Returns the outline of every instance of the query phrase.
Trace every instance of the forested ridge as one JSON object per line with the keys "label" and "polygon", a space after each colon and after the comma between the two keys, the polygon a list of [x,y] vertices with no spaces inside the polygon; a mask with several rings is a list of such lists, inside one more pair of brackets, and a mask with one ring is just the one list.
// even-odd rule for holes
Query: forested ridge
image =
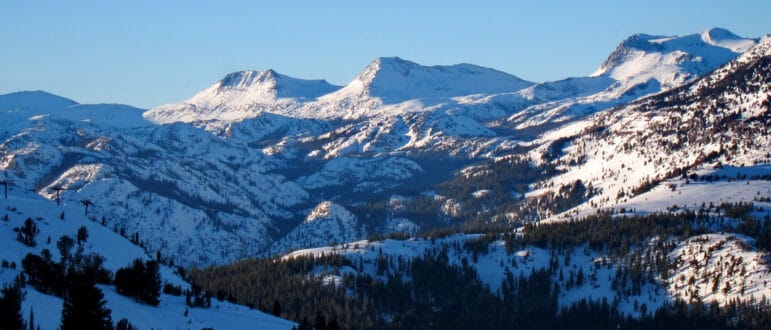
{"label": "forested ridge", "polygon": [[[641,295],[652,287],[664,288],[661,281],[673,272],[677,262],[668,256],[677,243],[707,233],[730,232],[751,237],[759,250],[768,252],[771,226],[748,215],[752,204],[727,204],[698,212],[686,211],[637,216],[603,213],[577,221],[526,226],[521,234],[492,231],[460,242],[443,241],[437,231],[431,239],[436,241],[425,253],[411,257],[378,253],[371,269],[356,255],[327,255],[243,260],[229,265],[190,270],[191,280],[215,297],[249,305],[319,329],[322,319],[342,328],[379,329],[389,328],[410,329],[443,328],[457,329],[480,328],[509,328],[540,329],[563,328],[694,328],[765,328],[771,325],[771,306],[768,301],[735,300],[721,306],[706,301],[674,299],[656,309],[634,305],[641,317],[633,317],[618,310],[619,302]],[[487,253],[494,242],[503,242],[510,255],[529,247],[547,248],[550,260],[545,267],[529,272],[507,271],[499,289],[493,290],[481,280],[472,264],[476,258]],[[603,268],[615,269],[611,282],[615,293],[613,299],[580,299],[568,305],[559,305],[560,292],[606,280],[592,274]],[[581,250],[599,253],[607,258],[592,265],[583,265],[577,274],[570,266],[570,256]],[[339,274],[340,281],[330,282],[325,274]],[[739,222],[719,214],[744,215]],[[457,263],[450,256],[466,255]],[[653,239],[656,244],[642,244]]]}

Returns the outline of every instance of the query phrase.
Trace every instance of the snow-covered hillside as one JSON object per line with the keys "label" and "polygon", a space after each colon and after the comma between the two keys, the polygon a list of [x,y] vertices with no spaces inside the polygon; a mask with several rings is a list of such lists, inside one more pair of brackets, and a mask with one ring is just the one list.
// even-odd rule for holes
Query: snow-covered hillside
{"label": "snow-covered hillside", "polygon": [[[83,254],[96,253],[106,257],[104,267],[113,273],[120,268],[128,266],[134,259],[153,260],[143,249],[120,235],[118,227],[108,227],[84,215],[83,207],[75,205],[56,206],[56,202],[45,199],[29,191],[11,188],[7,198],[0,199],[0,209],[4,217],[0,225],[0,258],[9,266],[0,269],[0,283],[10,284],[21,271],[23,258],[29,253],[40,254],[44,249],[51,252],[53,260],[58,261],[60,257],[56,242],[65,235],[75,238],[81,226],[86,228],[88,235],[86,241],[77,245],[75,249],[83,249]],[[118,294],[115,287],[110,285],[100,285],[112,315],[113,323],[125,317],[139,329],[164,328],[204,328],[208,327],[220,329],[291,329],[295,324],[249,308],[214,299],[210,308],[193,308],[186,306],[185,297],[162,293],[160,303],[157,307],[140,303],[133,298]],[[57,329],[61,323],[61,311],[63,302],[61,298],[39,292],[32,286],[28,284],[22,307],[22,313],[25,319],[34,312],[34,323],[42,329]],[[39,229],[35,247],[29,247],[16,240],[15,227],[21,227],[26,219],[32,219]],[[160,270],[163,282],[186,289],[191,287],[170,268],[162,265]]]}
{"label": "snow-covered hillside", "polygon": [[417,107],[425,107],[437,102],[447,102],[449,98],[478,94],[493,94],[517,91],[532,85],[532,83],[502,72],[469,64],[460,64],[449,66],[424,66],[395,57],[389,58],[383,57],[376,59],[359,73],[355,79],[339,91],[320,97],[318,104],[309,104],[308,108],[331,117],[357,118],[391,112],[389,105],[397,104],[412,100],[425,99],[433,100]]}
{"label": "snow-covered hillside", "polygon": [[[659,185],[681,186],[683,182],[665,181],[671,178],[681,177],[696,181],[699,177],[711,173],[722,178],[713,181],[726,181],[725,173],[720,172],[722,167],[732,165],[736,172],[746,172],[743,181],[762,179],[752,177],[769,173],[767,165],[771,160],[771,141],[769,137],[771,84],[771,39],[765,36],[759,44],[734,61],[691,84],[608,111],[599,113],[586,121],[551,132],[551,138],[562,137],[567,138],[560,157],[554,162],[563,173],[538,185],[540,189],[530,192],[531,197],[579,180],[594,187],[597,192],[589,201],[568,213],[595,208],[609,207],[626,202],[636,205],[647,199],[667,198],[665,194],[642,194]],[[744,185],[734,184],[732,189],[744,192],[745,198],[768,197],[767,180],[757,183]],[[686,194],[694,190],[707,195],[709,190],[725,188],[722,183],[708,182],[685,188],[676,194]],[[721,193],[710,196],[690,195],[695,203],[708,202]],[[534,149],[533,153],[536,157],[546,149]],[[735,174],[727,179],[737,179]]]}
{"label": "snow-covered hillside", "polygon": [[357,220],[357,217],[341,206],[327,201],[325,201],[316,206],[307,216],[305,220],[291,231],[284,237],[273,245],[267,255],[269,255],[306,248],[327,245],[331,242],[346,242],[351,241],[363,236],[361,232],[361,227]]}
{"label": "snow-covered hillside", "polygon": [[534,105],[512,116],[508,119],[519,128],[544,125],[553,122],[562,122],[579,118],[618,105],[629,102],[637,98],[673,88],[715,70],[757,44],[757,40],[739,37],[724,29],[714,28],[701,33],[684,36],[658,36],[643,34],[636,34],[623,41],[609,56],[596,72],[587,78],[545,83],[534,86],[529,92],[533,97],[542,98],[547,102]]}
{"label": "snow-covered hillside", "polygon": [[625,84],[633,84],[655,79],[666,89],[676,86],[692,77],[705,74],[726,63],[755,45],[757,40],[741,38],[724,29],[714,28],[701,33],[682,36],[658,36],[643,34],[637,34],[622,42],[593,75],[596,76],[607,75]]}
{"label": "snow-covered hillside", "polygon": [[[507,249],[503,240],[494,240],[480,252],[469,250],[468,245],[480,241],[480,235],[456,235],[443,238],[420,238],[408,240],[356,241],[333,246],[299,250],[284,255],[280,260],[287,260],[304,256],[319,256],[342,255],[360,268],[344,267],[334,272],[327,268],[318,267],[314,275],[323,278],[326,283],[340,285],[343,276],[350,274],[367,274],[387,283],[391,271],[382,269],[382,259],[411,261],[425,255],[435,255],[448,246],[448,262],[457,266],[466,264],[472,267],[481,281],[488,286],[491,292],[500,294],[501,285],[509,274],[527,276],[538,270],[545,270],[558,264],[551,277],[560,287],[558,300],[561,307],[566,307],[581,300],[612,301],[621,312],[629,316],[640,317],[643,313],[639,306],[645,305],[649,314],[666,303],[671,303],[677,299],[689,301],[695,297],[724,306],[732,300],[755,301],[771,297],[771,277],[767,263],[768,254],[755,250],[752,239],[734,234],[706,234],[676,242],[667,256],[673,265],[673,270],[665,277],[660,276],[629,294],[621,272],[632,260],[648,253],[644,244],[627,256],[615,257],[592,250],[587,245],[563,252],[529,246],[512,251]],[[651,240],[651,246],[658,244],[657,240]]]}
{"label": "snow-covered hillside", "polygon": [[724,304],[732,300],[741,299],[748,299],[759,301],[771,298],[771,276],[769,276],[768,255],[755,251],[751,248],[752,240],[740,235],[718,234],[707,234],[694,237],[678,245],[669,256],[675,263],[675,271],[667,280],[669,294],[682,300],[700,299],[706,302]]}
{"label": "snow-covered hillside", "polygon": [[5,140],[1,147],[3,168],[14,185],[22,189],[34,190],[47,197],[54,198],[53,188],[65,188],[60,197],[66,203],[73,204],[82,199],[90,199],[95,203],[94,210],[110,224],[124,227],[130,232],[140,233],[140,238],[151,250],[160,250],[184,264],[205,264],[248,256],[264,249],[272,242],[269,231],[273,228],[272,219],[285,219],[292,216],[287,209],[308,199],[308,193],[282,176],[266,172],[281,166],[281,161],[267,158],[261,150],[248,147],[245,143],[226,143],[215,136],[194,127],[180,124],[149,127],[127,131],[108,131],[83,123],[42,118],[29,122],[30,126]]}
{"label": "snow-covered hillside", "polygon": [[121,104],[79,104],[72,100],[41,91],[26,91],[0,95],[0,116],[4,123],[4,134],[8,134],[23,127],[28,119],[38,119],[44,116],[64,120],[87,123],[108,129],[118,129],[131,128],[151,125],[151,123],[144,120],[142,114],[144,110]]}

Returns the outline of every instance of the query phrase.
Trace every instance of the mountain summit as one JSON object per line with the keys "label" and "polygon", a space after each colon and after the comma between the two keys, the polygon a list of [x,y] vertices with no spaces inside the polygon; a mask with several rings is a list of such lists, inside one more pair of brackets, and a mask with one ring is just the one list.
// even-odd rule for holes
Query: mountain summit
{"label": "mountain summit", "polygon": [[756,44],[757,40],[739,37],[727,30],[718,28],[714,28],[700,33],[683,36],[666,36],[642,34],[636,34],[623,41],[610,55],[607,59],[592,76],[599,76],[606,75],[626,85],[635,85],[655,79],[664,89],[671,88],[696,77],[707,73],[721,66]]}
{"label": "mountain summit", "polygon": [[0,95],[0,118],[7,126],[16,125],[23,127],[28,124],[28,120],[35,120],[47,117],[87,123],[101,127],[118,128],[130,128],[151,125],[142,118],[143,109],[120,104],[80,104],[70,99],[43,91],[23,91]]}
{"label": "mountain summit", "polygon": [[222,79],[184,102],[164,105],[150,110],[144,114],[147,119],[157,123],[184,122],[190,122],[212,120],[237,121],[254,117],[268,109],[279,108],[286,108],[300,103],[309,101],[340,88],[323,80],[303,80],[278,73],[271,69],[260,71],[249,70],[230,73]]}
{"label": "mountain summit", "polygon": [[303,99],[302,100],[312,99],[340,88],[339,86],[332,85],[323,80],[307,80],[295,78],[280,74],[271,69],[261,71],[256,71],[250,70],[231,73],[205,91],[195,96],[190,100],[202,99],[213,94],[204,92],[209,91],[215,94],[224,96],[228,94],[249,94],[250,97],[242,99],[243,102],[251,102],[256,103],[262,101],[270,101],[281,98]]}
{"label": "mountain summit", "polygon": [[357,75],[355,79],[344,88],[340,90],[338,94],[353,95],[364,95],[383,99],[387,103],[396,102],[409,99],[462,96],[474,94],[487,94],[518,91],[534,84],[503,72],[470,64],[424,66],[396,57],[380,57],[373,61]]}
{"label": "mountain summit", "polygon": [[743,38],[725,29],[719,28],[713,28],[703,32],[701,35],[703,41],[711,45],[727,48],[737,53],[741,53],[745,52],[751,48],[756,44],[757,40],[753,39]]}
{"label": "mountain summit", "polygon": [[444,98],[477,94],[488,94],[517,91],[534,84],[500,71],[469,64],[459,64],[447,66],[425,66],[395,57],[379,57],[369,64],[344,88],[332,85],[323,80],[303,80],[280,74],[272,70],[234,72],[182,103],[163,105],[145,113],[146,118],[157,123],[215,121],[233,122],[255,117],[264,111],[295,117],[337,117],[355,112],[365,113],[367,109],[414,99]]}

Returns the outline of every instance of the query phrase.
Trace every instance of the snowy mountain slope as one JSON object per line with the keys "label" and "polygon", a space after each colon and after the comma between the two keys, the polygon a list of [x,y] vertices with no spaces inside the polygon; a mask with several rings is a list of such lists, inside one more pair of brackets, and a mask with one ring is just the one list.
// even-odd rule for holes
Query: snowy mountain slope
{"label": "snowy mountain slope", "polygon": [[33,113],[37,114],[41,111],[48,111],[59,110],[79,104],[72,100],[42,91],[22,91],[3,95],[0,95],[0,108],[5,113],[12,113],[17,112],[25,114]]}
{"label": "snowy mountain slope", "polygon": [[264,255],[271,255],[304,248],[329,245],[332,242],[346,242],[358,239],[362,236],[362,231],[355,215],[351,213],[343,207],[329,201],[325,201],[317,205],[307,216],[305,220],[291,231],[283,238],[271,247],[271,249]]}
{"label": "snowy mountain slope", "polygon": [[131,232],[138,232],[151,250],[162,250],[183,264],[206,264],[243,257],[261,251],[271,243],[272,222],[293,216],[287,210],[309,197],[303,189],[279,175],[265,173],[281,165],[281,161],[268,158],[259,149],[255,150],[245,144],[227,143],[208,133],[187,125],[168,125],[136,130],[124,134],[112,132],[107,135],[82,123],[45,119],[39,119],[35,126],[7,139],[0,147],[3,152],[3,167],[14,184],[25,189],[34,189],[49,198],[53,197],[52,187],[63,187],[62,199],[67,203],[74,203],[85,198],[91,199],[99,213],[105,216],[109,224],[124,227]]}
{"label": "snowy mountain slope", "polygon": [[91,123],[97,126],[120,129],[141,127],[153,125],[142,117],[144,110],[121,104],[79,104],[67,108],[60,114],[56,117],[73,121],[79,121]]}
{"label": "snowy mountain slope", "polygon": [[[272,71],[234,73],[184,103],[164,106],[148,111],[145,116],[156,122],[193,122],[198,126],[223,136],[241,121],[265,113],[297,119],[320,119],[328,126],[326,134],[304,128],[289,129],[303,134],[303,143],[296,143],[296,139],[280,139],[272,149],[307,153],[325,159],[353,154],[367,154],[398,151],[414,153],[431,152],[449,153],[455,157],[478,157],[513,141],[507,138],[513,128],[515,134],[533,136],[553,126],[678,85],[719,66],[737,55],[733,50],[741,51],[756,41],[732,36],[726,30],[713,29],[700,34],[670,39],[638,35],[622,43],[603,65],[603,72],[595,76],[573,78],[533,85],[516,77],[494,70],[466,64],[447,66],[424,66],[398,58],[378,58],[365,68],[346,86],[322,95],[299,87],[297,83],[284,83],[293,87],[281,97],[275,88],[283,81],[308,82],[280,75]],[[314,84],[312,90],[321,91],[326,90]],[[323,149],[316,146],[320,141],[325,141]],[[299,144],[313,145],[310,149]],[[293,144],[297,149],[285,147]]]}
{"label": "snowy mountain slope", "polygon": [[297,181],[302,187],[309,190],[329,187],[352,186],[354,192],[374,191],[381,190],[391,184],[411,178],[423,172],[420,165],[408,159],[396,157],[365,159],[340,157],[333,159],[326,163],[322,169],[307,176],[300,177]]}
{"label": "snowy mountain slope", "polygon": [[741,53],[745,52],[756,44],[756,40],[749,39],[740,37],[725,29],[719,28],[712,28],[702,33],[701,37],[703,41],[711,45],[727,48],[737,53]]}
{"label": "snowy mountain slope", "polygon": [[[34,193],[20,189],[12,189],[7,199],[0,199],[0,208],[7,219],[0,222],[0,234],[4,237],[0,242],[0,258],[17,268],[0,268],[0,283],[11,283],[21,270],[21,261],[27,253],[39,254],[44,249],[51,251],[53,261],[60,258],[56,243],[63,234],[74,237],[81,225],[88,229],[88,239],[77,247],[83,247],[85,253],[98,253],[106,258],[105,267],[113,272],[130,264],[134,259],[151,260],[145,251],[109,228],[84,216],[82,206],[57,206],[55,202],[44,199]],[[119,295],[112,285],[100,285],[115,322],[125,317],[134,325],[141,329],[160,328],[201,328],[205,327],[224,328],[243,328],[290,329],[293,323],[241,306],[214,300],[211,308],[190,308],[186,306],[184,296],[161,294],[161,303],[156,307],[138,303],[132,298]],[[62,298],[37,292],[33,286],[27,286],[25,298],[22,305],[22,313],[26,320],[32,309],[36,323],[42,329],[57,329],[61,322]],[[36,238],[37,246],[29,247],[16,240],[12,229],[21,225],[28,217],[34,220],[40,231]],[[162,265],[161,274],[163,282],[189,289],[188,284],[170,268]]]}
{"label": "snowy mountain slope", "polygon": [[469,64],[460,64],[449,66],[424,66],[395,57],[382,57],[376,59],[363,69],[353,81],[338,91],[322,97],[319,101],[341,108],[349,106],[355,106],[363,101],[370,102],[370,98],[375,98],[384,104],[394,104],[413,99],[430,98],[444,98],[477,94],[491,94],[516,91],[528,87],[531,83],[502,72]]}
{"label": "snowy mountain slope", "polygon": [[738,54],[744,52],[756,44],[756,40],[743,38],[736,36],[724,29],[714,28],[701,33],[682,36],[658,36],[643,34],[637,34],[623,41],[594,74],[594,76],[608,75],[616,80],[629,84],[633,81],[646,81],[652,78],[656,79],[666,88],[687,80],[689,76],[705,74],[733,59]]}
{"label": "snowy mountain slope", "polygon": [[167,104],[147,111],[144,116],[149,120],[158,124],[177,122],[191,122],[211,120],[232,121],[239,121],[254,117],[264,111],[280,113],[286,108],[294,107],[340,88],[323,80],[304,80],[283,75],[269,69],[262,71],[242,71],[229,74],[223,79],[197,94],[187,101],[177,104]]}
{"label": "snowy mountain slope", "polygon": [[270,141],[281,140],[301,140],[314,137],[324,133],[330,130],[332,125],[327,122],[309,119],[301,119],[283,116],[270,113],[262,113],[256,117],[239,123],[234,123],[225,127],[225,131],[221,134],[231,139],[242,140],[248,143],[253,143],[259,145],[272,145]]}
{"label": "snowy mountain slope", "polygon": [[[330,158],[355,153],[386,152],[400,149],[409,150],[419,149],[436,144],[448,145],[442,149],[461,147],[464,137],[489,136],[495,135],[484,126],[483,121],[510,114],[505,110],[512,102],[474,105],[460,105],[462,98],[470,94],[507,92],[518,90],[533,84],[495,70],[464,64],[449,66],[423,66],[397,58],[377,58],[347,86],[313,100],[302,102],[292,99],[273,99],[262,86],[243,88],[231,100],[219,94],[221,82],[200,93],[184,104],[164,106],[149,111],[144,115],[156,122],[195,122],[197,126],[227,137],[227,130],[240,126],[242,119],[256,117],[259,112],[292,119],[299,125],[313,121],[327,126],[327,133],[319,132],[308,127],[286,128],[303,136],[301,143],[297,143],[298,138],[281,139],[272,149],[295,153],[296,149],[287,149],[285,145],[293,145],[314,157]],[[321,141],[325,141],[322,149],[304,147],[297,144],[316,145]],[[260,137],[264,134],[252,131]]]}
{"label": "snowy mountain slope", "polygon": [[[757,40],[739,37],[724,29],[714,28],[700,33],[680,37],[658,36],[643,34],[633,35],[620,44],[592,76],[574,82],[570,85],[550,83],[539,84],[531,88],[532,97],[544,98],[547,103],[536,104],[510,117],[509,121],[520,129],[549,123],[576,119],[614,106],[629,102],[640,97],[667,90],[693,80],[720,67],[757,44]],[[562,92],[553,95],[555,89]],[[579,93],[584,89],[589,93]]]}
{"label": "snowy mountain slope", "polygon": [[[771,214],[771,203],[762,202],[757,199],[764,196],[771,196],[771,182],[764,180],[755,180],[749,175],[746,180],[736,180],[736,176],[729,176],[728,179],[722,179],[711,182],[703,182],[680,179],[667,180],[649,191],[636,196],[623,203],[618,204],[615,208],[633,209],[637,212],[657,212],[676,206],[693,210],[697,210],[701,207],[702,203],[718,205],[725,203],[751,203],[770,212],[759,212],[760,219],[766,213]],[[771,175],[770,171],[765,175]]]}
{"label": "snowy mountain slope", "polygon": [[[353,259],[361,257],[364,264],[363,271],[377,277],[376,260],[379,255],[391,256],[395,258],[399,256],[409,260],[422,255],[429,251],[437,250],[442,244],[461,245],[467,241],[472,241],[480,235],[456,235],[448,237],[436,239],[418,238],[407,240],[395,240],[371,241],[365,240],[348,242],[331,246],[302,249],[285,254],[280,258],[285,260],[305,256],[317,256],[339,254]],[[513,271],[530,273],[534,270],[545,267],[549,260],[548,251],[536,248],[525,249],[515,254],[508,254],[502,241],[491,243],[489,253],[480,255],[478,261],[471,263],[480,274],[482,280],[489,285],[492,291],[498,290],[508,268]],[[462,258],[470,259],[471,255],[465,251],[453,249],[449,261],[460,265]],[[500,265],[501,259],[505,260],[504,265]],[[510,259],[517,259],[513,264]]]}
{"label": "snowy mountain slope", "polygon": [[144,116],[155,123],[214,121],[235,122],[254,117],[259,113],[266,112],[297,118],[343,118],[352,119],[377,113],[392,113],[388,108],[420,110],[437,102],[397,104],[418,99],[437,99],[448,102],[451,97],[479,94],[490,94],[516,91],[533,84],[503,72],[468,64],[460,64],[449,66],[424,66],[398,58],[378,58],[360,72],[354,80],[342,88],[328,84],[324,81],[301,80],[279,74],[271,70],[263,71],[247,71],[233,73],[183,103],[164,105],[146,112]]}
{"label": "snowy mountain slope", "polygon": [[[733,62],[691,84],[614,109],[600,113],[586,121],[582,135],[573,136],[563,151],[563,155],[555,162],[564,173],[538,186],[560,186],[579,180],[596,187],[599,192],[579,208],[609,207],[623,202],[657,185],[665,179],[727,165],[738,167],[769,163],[771,151],[769,136],[771,84],[770,57],[771,39],[766,37],[756,46]],[[545,190],[535,190],[531,195],[538,195]]]}
{"label": "snowy mountain slope", "polygon": [[0,95],[0,117],[6,122],[23,126],[27,120],[40,118],[40,116],[48,116],[58,119],[86,122],[105,129],[119,129],[146,126],[152,125],[141,117],[144,110],[121,104],[80,104],[69,99],[41,91],[34,92],[20,92]]}
{"label": "snowy mountain slope", "polygon": [[[625,213],[641,215],[671,210],[690,210],[696,212],[703,209],[704,205],[715,205],[741,203],[750,203],[763,210],[755,213],[758,218],[763,218],[767,215],[771,216],[771,203],[762,201],[762,198],[771,196],[771,181],[754,179],[748,175],[745,180],[737,180],[735,174],[726,178],[713,181],[692,181],[688,179],[672,179],[663,181],[646,192],[631,197],[610,207],[601,207],[606,210],[624,210]],[[596,213],[597,208],[590,205],[583,205],[568,211],[541,221],[543,222],[560,221],[584,217]],[[739,171],[739,177],[743,177],[746,172]],[[765,175],[771,175],[768,171]]]}
{"label": "snowy mountain slope", "polygon": [[[618,287],[621,277],[619,271],[623,264],[646,253],[645,246],[625,257],[614,257],[594,251],[585,246],[566,253],[529,246],[513,251],[508,251],[504,241],[493,241],[481,252],[475,253],[463,247],[479,239],[480,235],[457,235],[436,239],[418,238],[407,240],[357,241],[331,246],[299,250],[283,255],[281,261],[306,256],[320,256],[341,255],[353,263],[362,265],[360,269],[345,267],[336,274],[319,267],[315,275],[323,277],[326,283],[339,285],[343,275],[359,273],[364,273],[386,282],[389,272],[382,272],[379,259],[411,261],[430,252],[435,254],[444,247],[448,247],[448,262],[457,266],[467,264],[475,270],[479,279],[494,293],[499,291],[508,274],[526,276],[538,270],[548,269],[557,255],[558,266],[551,279],[560,286],[559,303],[563,308],[582,299],[614,301],[621,312],[628,316],[639,317],[643,314],[637,306],[646,305],[648,313],[676,299],[689,300],[698,295],[703,301],[724,306],[732,299],[760,301],[763,296],[771,296],[771,278],[766,260],[768,255],[753,248],[753,240],[740,235],[718,234],[707,234],[676,242],[667,256],[674,266],[672,272],[664,278],[659,277],[640,288],[639,293],[632,290],[622,294],[618,290],[627,291],[624,286]],[[580,271],[583,283],[574,284],[573,277]],[[712,285],[716,280],[719,290],[713,293]],[[696,281],[688,285],[693,276]]]}
{"label": "snowy mountain slope", "polygon": [[551,101],[563,99],[580,97],[595,94],[604,91],[617,81],[607,76],[592,76],[590,77],[581,77],[569,78],[557,81],[540,83],[520,91],[519,93],[528,97],[545,101]]}
{"label": "snowy mountain slope", "polygon": [[694,237],[678,245],[668,257],[675,261],[675,271],[667,280],[668,286],[667,291],[672,295],[683,300],[700,299],[706,302],[716,302],[723,305],[732,300],[741,299],[751,299],[758,302],[771,296],[771,288],[769,276],[768,256],[751,248],[754,240],[740,235],[718,234],[708,234]]}
{"label": "snowy mountain slope", "polygon": [[365,93],[370,96],[381,98],[386,103],[392,103],[407,99],[460,96],[475,94],[490,94],[516,91],[533,84],[503,72],[468,64],[459,64],[448,66],[424,66],[395,57],[382,57],[375,60],[360,73],[350,84],[340,91],[340,93]]}
{"label": "snowy mountain slope", "polygon": [[[701,40],[700,34],[677,38],[651,38],[640,41],[641,36],[632,37],[621,45],[605,64],[605,72],[596,76],[572,78],[559,81],[542,83],[507,93],[503,88],[487,90],[478,94],[441,98],[442,95],[460,94],[453,86],[442,88],[448,92],[427,90],[422,86],[436,86],[429,82],[445,76],[436,72],[437,67],[424,67],[399,59],[378,59],[364,70],[353,82],[336,92],[323,96],[316,102],[309,103],[287,115],[303,117],[343,118],[355,122],[347,125],[356,127],[356,134],[338,137],[335,142],[327,145],[324,157],[333,157],[354,152],[393,150],[412,152],[428,148],[433,151],[448,152],[461,157],[472,157],[489,154],[480,150],[481,145],[493,146],[512,142],[506,139],[513,129],[515,134],[535,135],[555,126],[680,85],[712,70],[737,56],[733,50],[743,50],[757,42],[751,39],[719,37],[721,30],[707,30],[703,35],[713,35],[723,43]],[[403,79],[400,86],[411,86],[411,90],[403,90],[399,87],[383,88],[381,81],[399,81]],[[469,77],[464,76],[451,81],[472,81]],[[379,80],[380,76],[397,78]],[[425,82],[417,83],[412,80],[419,79]],[[405,144],[404,136],[411,136]],[[726,45],[735,45],[730,50]]]}

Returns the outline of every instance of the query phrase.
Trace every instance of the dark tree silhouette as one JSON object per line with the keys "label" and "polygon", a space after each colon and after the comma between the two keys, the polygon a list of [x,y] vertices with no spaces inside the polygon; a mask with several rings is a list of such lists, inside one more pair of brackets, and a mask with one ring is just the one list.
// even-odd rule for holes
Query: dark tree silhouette
{"label": "dark tree silhouette", "polygon": [[160,303],[161,282],[158,263],[154,261],[143,262],[139,259],[135,259],[130,266],[118,270],[115,275],[115,284],[117,291],[121,294],[134,297],[138,300],[156,306]]}
{"label": "dark tree silhouette", "polygon": [[75,243],[74,239],[68,235],[64,235],[59,238],[56,244],[58,250],[59,250],[61,258],[60,261],[64,268],[68,265],[72,257],[71,252],[72,248],[74,247]]}
{"label": "dark tree silhouette", "polygon": [[0,329],[23,330],[25,325],[21,313],[21,304],[23,299],[24,293],[19,284],[17,284],[10,286],[6,284],[0,291],[1,294],[0,299]]}
{"label": "dark tree silhouette", "polygon": [[106,302],[102,291],[96,287],[94,282],[88,280],[81,275],[77,273],[68,275],[68,288],[65,297],[62,312],[61,330],[80,329],[113,329],[110,313],[110,309],[105,306]]}
{"label": "dark tree silhouette", "polygon": [[316,311],[314,329],[317,330],[326,330],[326,324],[327,326],[326,319],[321,312],[317,312]]}
{"label": "dark tree silhouette", "polygon": [[19,228],[16,228],[17,232],[17,239],[26,245],[31,247],[36,245],[35,236],[39,233],[39,229],[35,223],[31,218],[27,218],[25,221],[23,226]]}
{"label": "dark tree silhouette", "polygon": [[29,330],[34,330],[36,329],[35,324],[34,317],[34,313],[32,308],[30,308],[29,321]]}
{"label": "dark tree silhouette", "polygon": [[137,328],[129,322],[127,318],[123,318],[117,322],[115,329],[118,330],[136,330],[139,328]]}
{"label": "dark tree silhouette", "polygon": [[280,303],[278,299],[277,298],[274,302],[272,314],[278,317],[280,317],[282,312],[282,309]]}
{"label": "dark tree silhouette", "polygon": [[84,226],[82,226],[78,229],[77,234],[77,240],[78,244],[79,244],[88,240],[89,234],[87,228]]}

